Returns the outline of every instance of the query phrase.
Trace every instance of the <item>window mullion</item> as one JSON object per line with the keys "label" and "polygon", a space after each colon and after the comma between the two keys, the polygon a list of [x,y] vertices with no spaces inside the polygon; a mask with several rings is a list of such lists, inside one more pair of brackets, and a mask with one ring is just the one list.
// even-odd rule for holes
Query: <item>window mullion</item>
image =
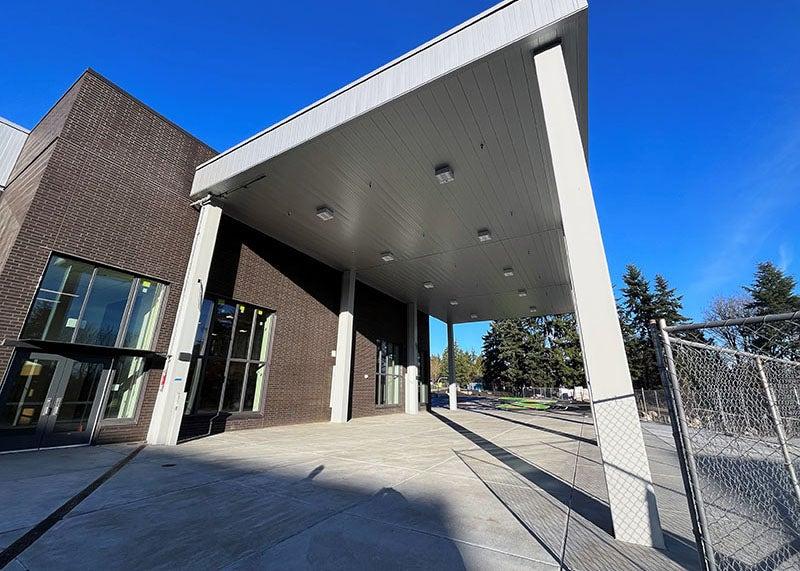
{"label": "window mullion", "polygon": [[82,324],[83,317],[91,295],[94,282],[98,267],[94,265],[92,273],[86,292],[85,297],[78,316],[76,326],[71,338],[70,342],[75,343]]}
{"label": "window mullion", "polygon": [[236,309],[233,320],[228,350],[225,363],[223,383],[218,405],[218,411],[221,411],[227,385],[232,352],[238,320],[239,311],[238,310],[238,304],[235,304]]}
{"label": "window mullion", "polygon": [[140,278],[134,277],[132,281],[125,309],[122,318],[117,338],[114,347],[120,347],[123,343],[127,330],[129,324],[133,306],[140,281]]}

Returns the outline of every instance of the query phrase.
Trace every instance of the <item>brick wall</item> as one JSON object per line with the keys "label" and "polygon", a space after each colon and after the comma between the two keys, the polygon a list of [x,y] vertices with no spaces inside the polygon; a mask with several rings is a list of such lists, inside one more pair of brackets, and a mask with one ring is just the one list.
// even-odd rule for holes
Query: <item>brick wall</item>
{"label": "brick wall", "polygon": [[351,390],[351,414],[353,418],[383,414],[404,412],[404,394],[401,389],[399,405],[390,406],[380,406],[376,404],[376,370],[377,340],[383,340],[403,346],[401,361],[405,361],[406,353],[405,349],[407,332],[406,325],[406,305],[364,284],[357,282],[354,297],[354,331],[353,372]]}
{"label": "brick wall", "polygon": [[[8,259],[0,274],[0,338],[17,338],[39,279],[52,252],[75,256],[159,279],[169,284],[169,293],[155,350],[164,352],[167,348],[195,229],[197,213],[189,204],[188,197],[195,166],[214,155],[214,151],[93,72],[86,72],[33,131],[27,141],[2,200],[20,226],[8,250]],[[138,422],[132,425],[100,427],[96,441],[140,440],[145,437],[161,372],[150,371]],[[4,375],[10,356],[10,349],[0,349],[0,375]]]}
{"label": "brick wall", "polygon": [[341,273],[228,217],[223,216],[210,272],[208,291],[226,298],[259,306],[275,311],[275,330],[266,388],[266,403],[263,416],[245,419],[227,418],[224,430],[330,420],[330,387],[336,341],[341,282]]}

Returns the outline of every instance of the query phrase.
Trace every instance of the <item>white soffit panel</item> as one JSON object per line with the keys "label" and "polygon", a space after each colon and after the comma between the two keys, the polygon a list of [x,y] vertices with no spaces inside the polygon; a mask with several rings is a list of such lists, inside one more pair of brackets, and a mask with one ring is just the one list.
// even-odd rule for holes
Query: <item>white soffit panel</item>
{"label": "white soffit panel", "polygon": [[587,8],[587,0],[506,0],[460,25],[257,134],[199,166],[193,182],[191,197],[199,198],[208,193],[222,194],[249,182],[246,177],[239,176],[262,163],[430,82],[534,34],[544,28]]}

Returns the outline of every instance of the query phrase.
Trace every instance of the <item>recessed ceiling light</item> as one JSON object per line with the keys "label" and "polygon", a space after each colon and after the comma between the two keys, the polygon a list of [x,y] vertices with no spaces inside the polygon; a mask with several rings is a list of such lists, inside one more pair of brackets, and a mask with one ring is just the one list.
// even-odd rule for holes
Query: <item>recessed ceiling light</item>
{"label": "recessed ceiling light", "polygon": [[485,242],[489,241],[493,238],[489,229],[482,229],[478,231],[478,238],[480,242]]}
{"label": "recessed ceiling light", "polygon": [[423,287],[426,289],[433,289],[434,287],[434,286],[433,282],[429,281],[427,281],[423,283]]}
{"label": "recessed ceiling light", "polygon": [[470,316],[471,319],[477,319],[478,315],[474,313],[471,313]]}
{"label": "recessed ceiling light", "polygon": [[319,206],[316,211],[316,216],[324,221],[328,221],[334,218],[334,211],[327,206]]}
{"label": "recessed ceiling light", "polygon": [[506,277],[510,277],[514,276],[514,271],[512,267],[507,267],[503,268],[503,275]]}
{"label": "recessed ceiling light", "polygon": [[450,166],[446,164],[442,164],[435,168],[435,176],[437,180],[440,184],[446,184],[454,180],[454,174],[453,170]]}
{"label": "recessed ceiling light", "polygon": [[451,306],[457,306],[459,302],[455,299],[451,299],[449,302]]}
{"label": "recessed ceiling light", "polygon": [[390,251],[385,251],[380,254],[381,259],[385,262],[390,262],[395,260],[395,258],[392,252]]}
{"label": "recessed ceiling light", "polygon": [[527,292],[526,289],[520,289],[517,291],[517,295],[520,297],[525,297],[527,296]]}

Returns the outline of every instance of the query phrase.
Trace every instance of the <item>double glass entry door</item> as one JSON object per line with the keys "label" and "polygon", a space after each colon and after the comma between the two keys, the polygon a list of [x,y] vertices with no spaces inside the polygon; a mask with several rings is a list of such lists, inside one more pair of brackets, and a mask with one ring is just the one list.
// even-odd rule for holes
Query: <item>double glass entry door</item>
{"label": "double glass entry door", "polygon": [[28,449],[85,444],[90,442],[94,425],[97,420],[103,389],[111,369],[111,360],[104,358],[70,358],[58,355],[37,353],[17,354],[9,375],[0,394],[0,451]]}

